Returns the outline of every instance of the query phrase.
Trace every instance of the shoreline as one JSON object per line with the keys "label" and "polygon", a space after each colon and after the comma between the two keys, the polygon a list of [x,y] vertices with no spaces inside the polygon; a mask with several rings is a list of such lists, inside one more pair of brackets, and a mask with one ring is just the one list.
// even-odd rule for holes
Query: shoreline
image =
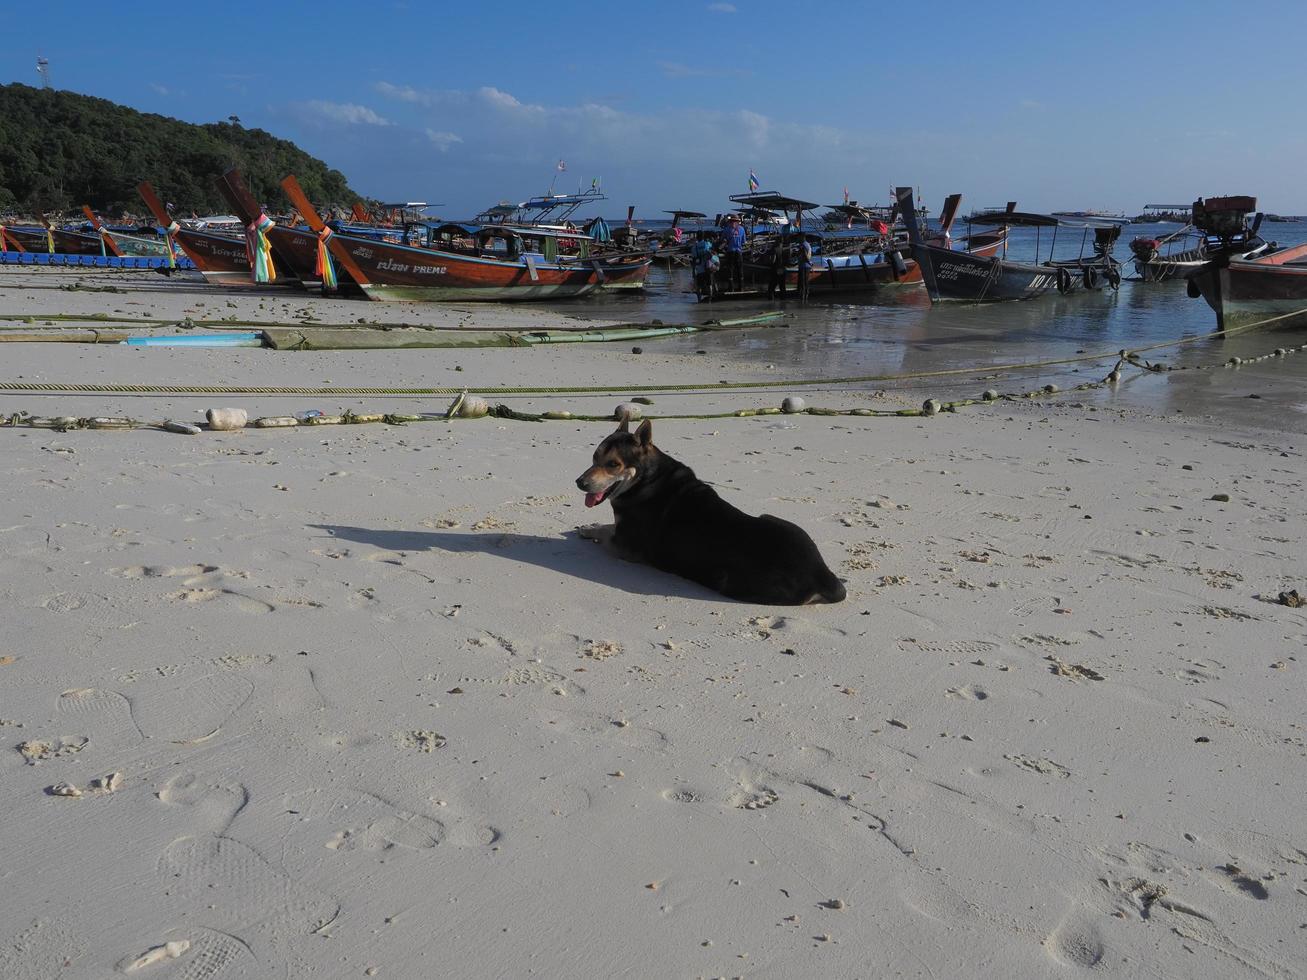
{"label": "shoreline", "polygon": [[[609,557],[574,531],[611,513],[586,510],[573,482],[611,422],[481,420],[200,434],[0,429],[11,518],[0,522],[0,592],[12,614],[0,654],[0,715],[10,831],[0,848],[0,975],[104,975],[170,940],[191,943],[159,976],[207,965],[206,977],[496,975],[776,975],[1042,976],[1092,967],[1110,976],[1283,977],[1302,971],[1307,841],[1299,830],[1307,612],[1273,600],[1307,584],[1303,436],[1085,399],[1006,402],[923,419],[789,416],[654,421],[654,440],[748,513],[771,512],[804,526],[850,592],[841,605],[791,609],[730,602],[686,581]],[[293,353],[8,344],[9,374],[83,381],[405,386],[616,384],[639,376],[707,384],[770,373],[718,348],[698,356],[652,342],[637,356],[627,346]],[[204,408],[443,411],[450,399],[80,395],[0,394],[0,412],[202,415]],[[779,401],[780,392],[656,393],[651,414]],[[547,323],[572,311],[437,307],[422,314],[456,324]],[[919,407],[920,390],[817,391],[808,402]],[[622,396],[505,397],[515,408],[611,411]],[[106,294],[30,290],[31,302],[83,312]],[[109,295],[110,309],[174,311],[162,298]],[[203,303],[250,316],[263,296]],[[391,304],[348,304],[357,316],[390,315]],[[113,792],[90,786],[121,771]],[[50,795],[64,781],[83,796]]]}

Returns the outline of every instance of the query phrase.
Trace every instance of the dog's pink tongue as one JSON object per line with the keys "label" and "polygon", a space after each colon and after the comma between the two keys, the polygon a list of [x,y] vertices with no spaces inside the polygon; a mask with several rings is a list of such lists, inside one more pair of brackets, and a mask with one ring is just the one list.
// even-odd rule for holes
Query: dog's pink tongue
{"label": "dog's pink tongue", "polygon": [[602,502],[605,497],[606,491],[598,492],[587,492],[585,499],[585,507],[592,507],[597,505]]}

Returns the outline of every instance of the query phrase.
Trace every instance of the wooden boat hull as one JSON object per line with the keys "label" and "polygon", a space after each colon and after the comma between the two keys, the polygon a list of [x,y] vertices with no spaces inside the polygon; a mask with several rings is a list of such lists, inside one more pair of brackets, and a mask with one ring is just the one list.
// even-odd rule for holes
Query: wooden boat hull
{"label": "wooden boat hull", "polygon": [[[55,254],[76,255],[101,255],[106,253],[99,237],[55,228],[52,233]],[[17,240],[25,250],[32,252],[47,252],[49,245],[46,230],[38,228],[22,228],[6,227],[5,233],[7,237]]]}
{"label": "wooden boat hull", "polygon": [[339,234],[333,237],[338,247],[343,247],[366,279],[360,286],[369,299],[395,301],[529,301],[579,297],[600,288],[600,276],[593,263],[565,265],[533,259],[501,260],[356,238]]}
{"label": "wooden boat hull", "polygon": [[599,289],[604,290],[629,291],[644,290],[648,273],[653,261],[651,256],[646,254],[584,260],[580,260],[575,264],[582,265],[597,266],[600,273]]}
{"label": "wooden boat hull", "polygon": [[1263,324],[1269,326],[1307,326],[1307,245],[1300,245],[1261,259],[1230,259],[1227,264],[1212,262],[1190,277],[1191,290],[1196,288],[1216,314],[1219,330]]}
{"label": "wooden boat hull", "polygon": [[300,282],[289,269],[278,269],[277,279],[271,283],[259,284],[253,282],[245,242],[239,239],[184,228],[177,231],[174,236],[178,244],[208,283],[227,286],[265,286],[270,285],[301,286]]}
{"label": "wooden boat hull", "polygon": [[1058,269],[1045,266],[1008,261],[996,256],[983,256],[916,242],[911,245],[912,255],[919,266],[932,300],[936,302],[954,301],[971,302],[1025,300],[1043,295],[1057,288]]}
{"label": "wooden boat hull", "polygon": [[[815,300],[827,295],[844,295],[875,292],[898,286],[918,286],[922,281],[921,272],[916,262],[905,258],[905,269],[901,274],[896,271],[893,263],[879,256],[868,257],[860,254],[839,256],[814,256],[813,265],[809,273],[809,296]],[[745,263],[745,280],[752,285],[766,287],[771,277],[771,267],[758,263]],[[790,265],[785,269],[786,290],[798,289],[798,265]]]}

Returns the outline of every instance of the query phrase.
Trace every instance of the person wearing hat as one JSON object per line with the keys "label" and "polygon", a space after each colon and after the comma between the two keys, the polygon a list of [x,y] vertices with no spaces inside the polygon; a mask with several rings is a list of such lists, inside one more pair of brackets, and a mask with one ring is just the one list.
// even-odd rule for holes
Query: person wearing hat
{"label": "person wearing hat", "polygon": [[726,280],[728,290],[741,291],[743,287],[743,252],[746,236],[738,215],[731,215],[723,232],[723,273]]}

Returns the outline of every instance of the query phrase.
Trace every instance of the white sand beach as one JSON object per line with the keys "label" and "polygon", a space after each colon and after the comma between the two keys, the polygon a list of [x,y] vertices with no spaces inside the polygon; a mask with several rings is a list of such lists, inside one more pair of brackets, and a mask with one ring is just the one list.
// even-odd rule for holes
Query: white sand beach
{"label": "white sand beach", "polygon": [[[1285,978],[1307,974],[1306,610],[1277,603],[1278,594],[1307,585],[1305,437],[1061,399],[990,404],[929,418],[776,417],[654,421],[654,441],[744,510],[778,515],[806,527],[850,593],[841,605],[781,609],[729,601],[687,581],[614,558],[575,532],[611,514],[585,508],[574,481],[611,422],[481,420],[214,432],[1,430],[0,635],[0,978],[293,978],[560,977],[1030,977]],[[625,383],[718,381],[726,364],[621,347],[288,353],[5,344],[0,378],[95,383],[332,386],[612,385],[614,395],[517,397],[514,408],[608,413]],[[552,326],[568,311],[370,305],[152,289],[109,295],[7,286],[7,309],[257,317],[313,305],[316,317],[423,317],[471,327]],[[264,416],[299,411],[443,412],[449,399],[0,393],[0,412],[193,419],[220,405]],[[653,395],[652,416],[780,402],[777,392]],[[894,393],[803,391],[811,404],[896,406]]]}

